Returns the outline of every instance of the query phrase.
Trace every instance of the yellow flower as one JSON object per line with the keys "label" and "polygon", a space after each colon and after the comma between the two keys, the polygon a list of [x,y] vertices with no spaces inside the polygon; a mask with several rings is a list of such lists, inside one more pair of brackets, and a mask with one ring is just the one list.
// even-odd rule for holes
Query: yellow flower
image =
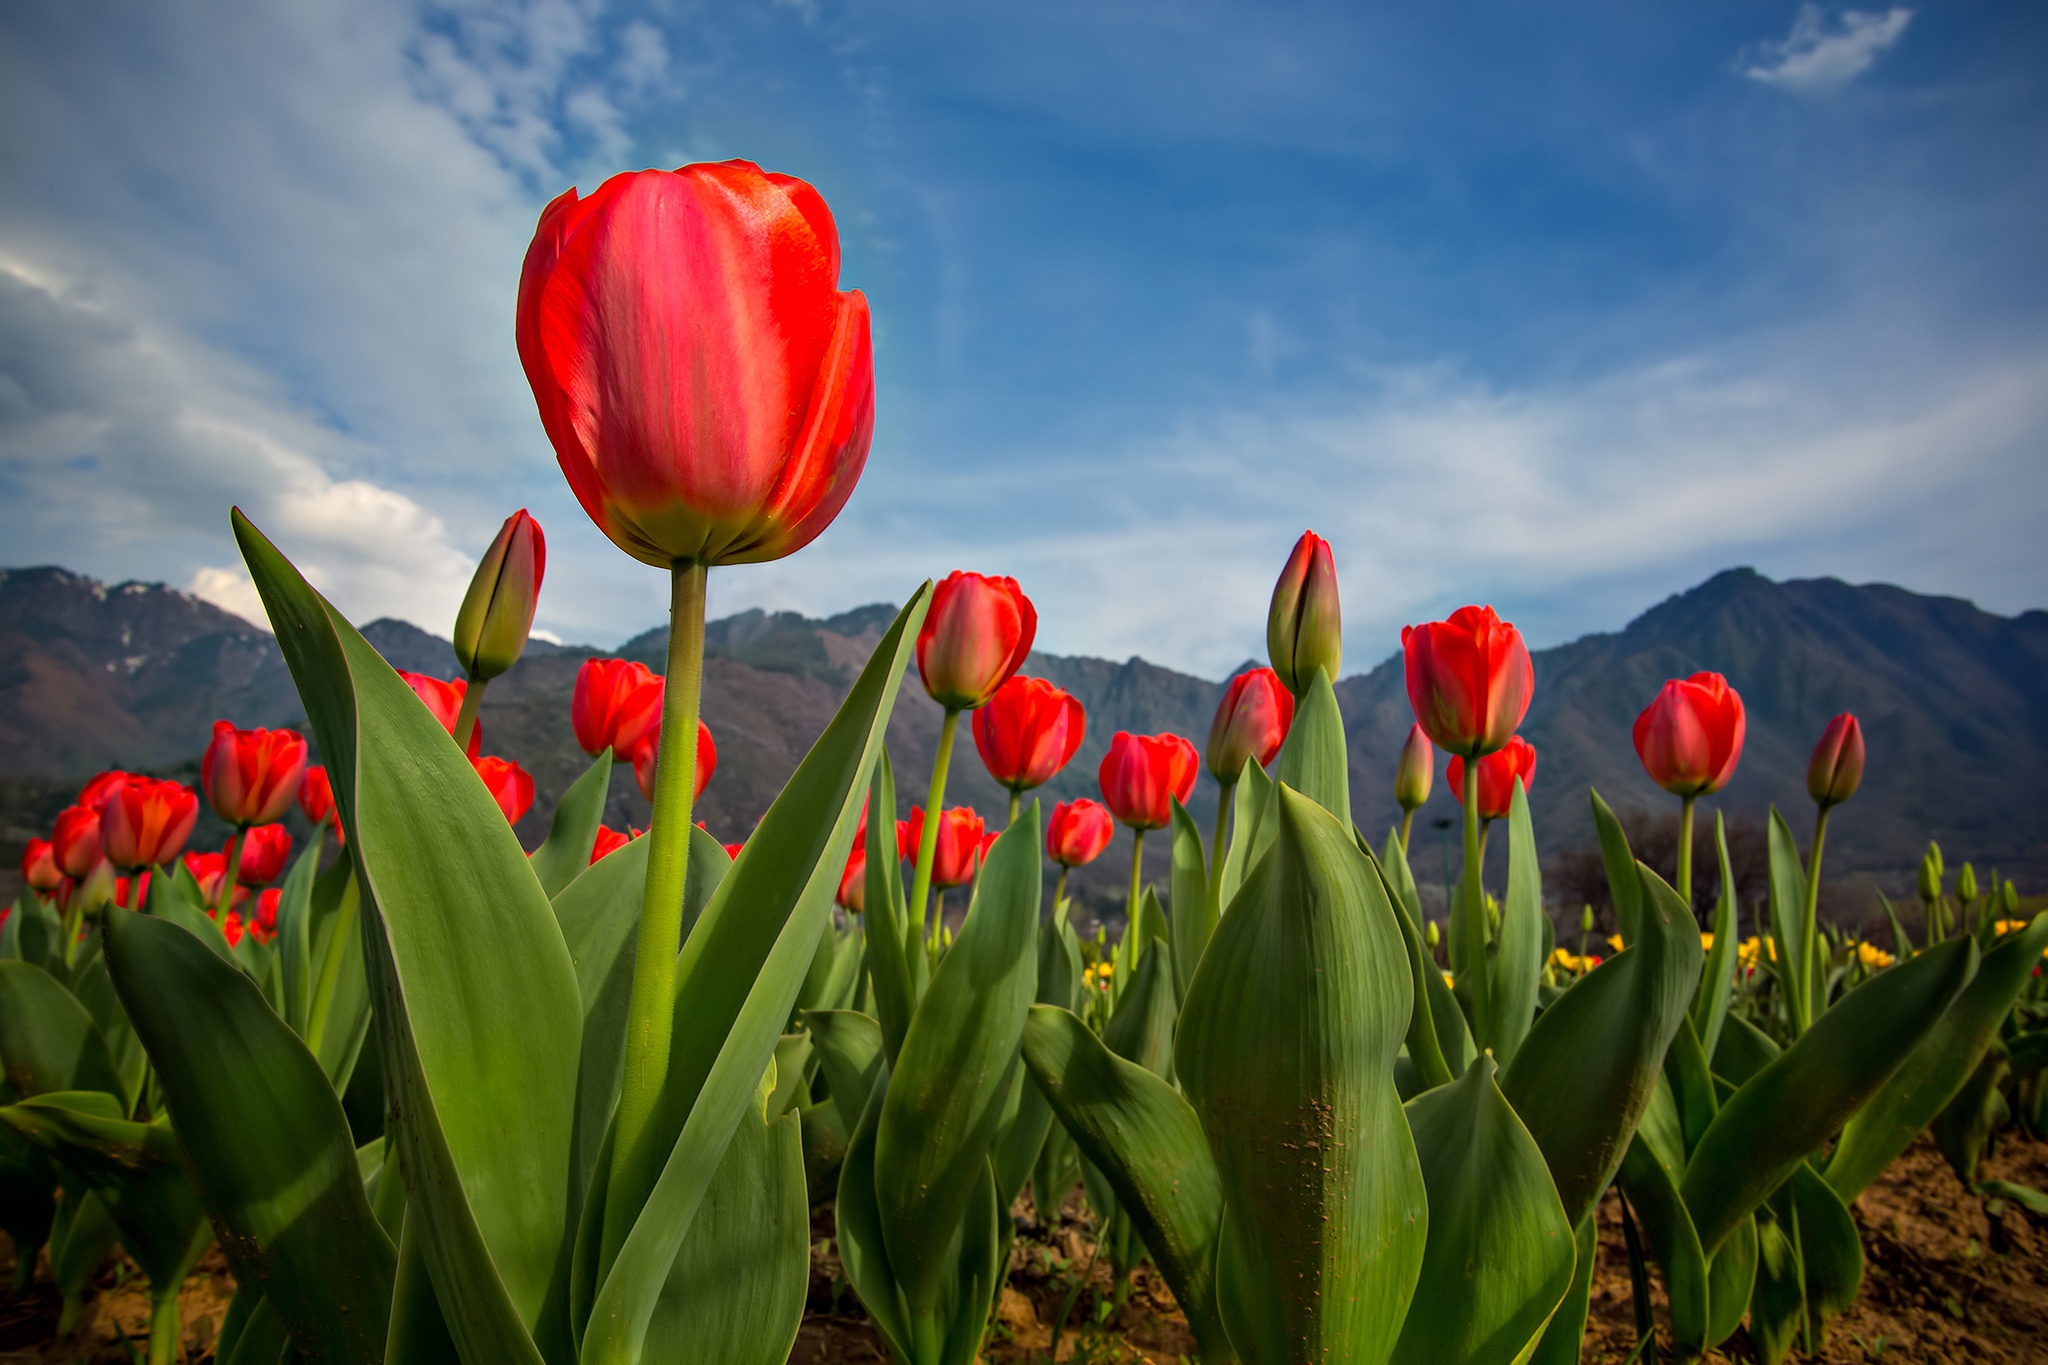
{"label": "yellow flower", "polygon": [[1711,952],[1714,944],[1714,936],[1712,932],[1703,931],[1700,936],[1701,938],[1702,950],[1705,952]]}
{"label": "yellow flower", "polygon": [[2000,936],[2010,933],[2017,932],[2027,927],[2029,921],[2000,919],[1994,923],[1994,933]]}
{"label": "yellow flower", "polygon": [[1578,956],[1561,947],[1553,950],[1551,965],[1557,968],[1577,974],[1584,974],[1599,964],[1600,959],[1592,955]]}
{"label": "yellow flower", "polygon": [[1453,974],[1449,971],[1443,971],[1442,976],[1447,987],[1454,985],[1454,979]]}
{"label": "yellow flower", "polygon": [[1618,952],[1624,951],[1626,946],[1623,937],[1617,934],[1606,937],[1609,946],[1613,951]]}
{"label": "yellow flower", "polygon": [[1866,942],[1858,942],[1857,947],[1857,955],[1863,966],[1869,970],[1875,970],[1890,966],[1894,960],[1892,955]]}

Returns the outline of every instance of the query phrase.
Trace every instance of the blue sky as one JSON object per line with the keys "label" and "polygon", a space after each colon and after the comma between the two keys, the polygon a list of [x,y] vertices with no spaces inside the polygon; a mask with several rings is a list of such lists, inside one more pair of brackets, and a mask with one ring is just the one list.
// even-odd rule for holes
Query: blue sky
{"label": "blue sky", "polygon": [[874,305],[880,415],[867,476],[835,527],[794,559],[714,574],[712,608],[846,609],[957,567],[1016,574],[1040,607],[1043,648],[1158,661],[1216,676],[1260,648],[1270,580],[1304,525],[1335,542],[1355,669],[1394,650],[1400,625],[1487,600],[1545,644],[1610,627],[1724,566],[1896,582],[2010,612],[2048,603],[2048,86],[2048,12],[2027,3],[1397,5],[648,3],[174,3],[13,5],[0,31],[0,473],[9,563],[59,562],[103,577],[162,579],[250,610],[225,518],[238,501],[358,619],[393,613],[445,632],[474,559],[509,510],[531,506],[550,536],[541,626],[559,637],[611,645],[661,618],[663,577],[615,552],[581,515],[555,468],[514,355],[510,318],[519,259],[545,199],[619,170],[743,155],[815,182],[840,219],[846,283]]}

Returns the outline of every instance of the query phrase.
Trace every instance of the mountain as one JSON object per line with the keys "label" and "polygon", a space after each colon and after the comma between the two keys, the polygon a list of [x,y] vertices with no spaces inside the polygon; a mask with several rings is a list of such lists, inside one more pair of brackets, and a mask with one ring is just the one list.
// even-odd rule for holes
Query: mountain
{"label": "mountain", "polygon": [[[1863,791],[1830,822],[1829,876],[1871,872],[1901,891],[1928,837],[1941,839],[1952,866],[1967,858],[2027,882],[2048,878],[2048,802],[2035,778],[2048,758],[2048,612],[2000,618],[1963,601],[1827,579],[1780,582],[1738,568],[1661,603],[1622,629],[1534,653],[1537,691],[1524,731],[1541,755],[1532,795],[1541,845],[1553,863],[1590,842],[1589,784],[1647,829],[1677,805],[1644,777],[1628,739],[1631,721],[1665,678],[1709,668],[1726,674],[1748,705],[1748,743],[1735,781],[1702,810],[1725,809],[1748,844],[1775,802],[1804,843],[1812,820],[1802,778],[1809,748],[1830,715],[1852,709],[1863,719],[1871,753]],[[192,778],[213,719],[226,715],[242,725],[303,723],[294,688],[270,637],[238,618],[160,584],[103,585],[57,568],[0,572],[0,848],[11,876],[21,847],[94,770],[117,764]],[[742,838],[821,730],[895,612],[878,604],[817,621],[792,613],[746,612],[709,624],[703,714],[717,741],[720,766],[697,811],[722,838]],[[1223,685],[1144,662],[1034,654],[1025,668],[1076,693],[1089,712],[1089,733],[1075,761],[1040,794],[1047,802],[1095,794],[1095,771],[1115,730],[1178,732],[1201,744]],[[517,758],[535,778],[538,801],[518,831],[532,847],[561,792],[587,765],[568,724],[575,670],[598,650],[533,641],[518,666],[491,684],[482,709],[485,751]],[[1397,818],[1389,778],[1411,719],[1398,655],[1337,684],[1350,746],[1354,816],[1375,837]],[[911,679],[890,726],[890,750],[904,801],[922,800],[942,716]],[[395,666],[449,678],[458,673],[448,641],[402,621],[376,620],[363,633]],[[1439,765],[1437,788],[1417,819],[1416,869],[1433,892],[1456,810]],[[986,775],[965,732],[956,749],[946,803],[972,805],[1000,824],[1008,798]],[[1119,903],[1130,865],[1126,834],[1075,882],[1100,907]],[[627,771],[613,774],[609,823],[644,825],[649,811]],[[616,651],[662,668],[667,632],[656,628]],[[1214,813],[1214,783],[1203,777],[1190,808],[1206,833]],[[1148,875],[1164,878],[1164,838],[1148,838]]]}

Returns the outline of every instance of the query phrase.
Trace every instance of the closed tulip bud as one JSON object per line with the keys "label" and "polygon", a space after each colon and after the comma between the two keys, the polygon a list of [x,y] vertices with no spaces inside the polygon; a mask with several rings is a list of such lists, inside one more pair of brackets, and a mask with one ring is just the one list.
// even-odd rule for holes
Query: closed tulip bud
{"label": "closed tulip bud", "polygon": [[1959,898],[1966,903],[1973,902],[1977,897],[1979,888],[1973,866],[1966,861],[1959,876],[1957,891]]}
{"label": "closed tulip bud", "polygon": [[532,806],[534,798],[534,785],[530,776],[516,763],[494,756],[478,759],[472,765],[509,823],[516,824]]}
{"label": "closed tulip bud", "polygon": [[1439,947],[1441,940],[1441,933],[1438,922],[1433,917],[1427,924],[1425,936],[1426,944],[1433,952]]}
{"label": "closed tulip bud", "polygon": [[[1519,736],[1513,736],[1505,748],[1478,759],[1478,811],[1481,818],[1489,820],[1505,817],[1509,813],[1515,781],[1519,778],[1525,790],[1532,788],[1537,756],[1535,748]],[[1462,806],[1465,788],[1464,776],[1465,760],[1454,755],[1449,764],[1448,780]]]}
{"label": "closed tulip bud", "polygon": [[54,826],[52,844],[53,857],[58,868],[64,875],[76,879],[85,877],[102,858],[101,817],[98,807],[74,805],[60,812]]}
{"label": "closed tulip bud", "polygon": [[863,913],[865,908],[866,854],[864,842],[857,838],[849,853],[848,861],[841,877],[835,897],[837,904],[851,913]]}
{"label": "closed tulip bud", "polygon": [[1699,672],[1686,679],[1667,681],[1651,704],[1637,717],[1632,734],[1640,760],[1653,781],[1676,796],[1693,797],[1719,792],[1732,777],[1740,757],[1746,731],[1746,715],[1739,695],[1719,673]]}
{"label": "closed tulip bud", "polygon": [[1945,861],[1937,841],[1930,841],[1924,858],[1931,866],[1937,879],[1945,877]]}
{"label": "closed tulip bud", "polygon": [[1432,789],[1434,769],[1434,748],[1419,724],[1413,724],[1398,760],[1394,787],[1397,802],[1405,812],[1416,810],[1426,802]]}
{"label": "closed tulip bud", "polygon": [[630,841],[628,835],[612,829],[606,826],[600,825],[595,838],[589,863],[595,863],[610,853],[624,846]]}
{"label": "closed tulip bud", "polygon": [[[657,709],[656,724],[652,731],[642,736],[631,756],[636,781],[646,800],[653,801],[659,746],[659,717]],[[710,731],[700,718],[698,726],[695,760],[693,801],[702,794],[717,767],[717,750]]]}
{"label": "closed tulip bud", "polygon": [[1594,926],[1594,914],[1592,908],[1588,903],[1583,909],[1580,924],[1583,933],[1590,934]]}
{"label": "closed tulip bud", "polygon": [[2001,895],[2002,904],[2005,912],[2008,916],[2018,915],[2018,895],[2015,884],[2010,880],[2006,880],[2003,884]]}
{"label": "closed tulip bud", "polygon": [[518,353],[563,472],[587,514],[622,550],[656,567],[764,562],[787,556],[815,539],[843,508],[863,468],[875,421],[868,306],[862,294],[838,290],[839,239],[831,213],[816,190],[801,180],[733,161],[615,175],[586,198],[569,189],[545,208],[521,270],[515,325]]}
{"label": "closed tulip bud", "polygon": [[1943,873],[1938,850],[1931,844],[1929,853],[1923,857],[1918,876],[1918,891],[1922,900],[1931,904],[1940,899],[1943,893]]}
{"label": "closed tulip bud", "polygon": [[1217,707],[1205,752],[1206,769],[1221,783],[1237,782],[1247,762],[1257,762],[1262,769],[1269,766],[1285,740],[1294,714],[1294,698],[1272,668],[1253,668],[1231,678]]}
{"label": "closed tulip bud", "polygon": [[25,883],[38,892],[53,891],[64,882],[64,874],[57,864],[52,841],[32,837],[24,851],[22,862],[22,873]]}
{"label": "closed tulip bud", "polygon": [[642,663],[621,659],[588,659],[580,666],[573,689],[571,719],[580,746],[593,757],[611,748],[616,758],[627,762],[650,732],[658,729],[665,692],[664,680]]}
{"label": "closed tulip bud", "polygon": [[1330,544],[1312,531],[1305,531],[1296,543],[1274,589],[1269,611],[1268,634],[1269,659],[1278,679],[1297,698],[1305,693],[1319,667],[1335,682],[1341,663],[1341,605]]}
{"label": "closed tulip bud", "polygon": [[1810,796],[1824,808],[1849,800],[1860,784],[1865,764],[1865,745],[1859,722],[1854,715],[1846,712],[1833,718],[1828,724],[1811,757],[1807,779]]}
{"label": "closed tulip bud", "polygon": [[1051,860],[1065,868],[1085,865],[1101,855],[1114,835],[1114,819],[1107,807],[1086,797],[1056,804],[1046,827],[1046,851]]}
{"label": "closed tulip bud", "polygon": [[938,583],[916,644],[916,661],[927,694],[951,711],[981,707],[1019,670],[1031,650],[1037,623],[1035,609],[1013,578],[956,571]]}
{"label": "closed tulip bud", "polygon": [[[985,822],[971,807],[949,807],[939,817],[938,834],[931,875],[931,886],[942,889],[963,885],[972,880],[978,868],[983,847]],[[922,838],[925,813],[921,807],[913,807],[909,823],[912,848],[917,847]]]}
{"label": "closed tulip bud", "polygon": [[282,873],[292,845],[291,836],[281,823],[251,827],[243,833],[237,879],[242,886],[257,887],[266,885]]}
{"label": "closed tulip bud", "polygon": [[[454,734],[468,685],[465,679],[441,680],[428,675],[399,670],[399,675],[450,735]],[[472,727],[466,754],[474,765],[479,755],[482,738],[482,727],[479,719]]]}
{"label": "closed tulip bud", "polygon": [[239,729],[223,719],[214,723],[212,738],[202,760],[202,785],[215,812],[227,823],[244,826],[273,823],[282,817],[296,798],[307,763],[307,742],[297,732],[283,729]]}
{"label": "closed tulip bud", "polygon": [[478,566],[455,622],[452,644],[458,661],[472,680],[483,681],[504,673],[517,662],[528,638],[544,573],[545,545],[540,526],[523,508],[505,521]]}
{"label": "closed tulip bud", "polygon": [[1079,700],[1044,679],[1016,676],[1003,683],[983,706],[973,712],[972,727],[975,745],[992,778],[1018,793],[1041,785],[1063,769],[1078,749],[1085,733],[1085,712]]}
{"label": "closed tulip bud", "polygon": [[[105,857],[118,868],[130,870],[163,864],[178,855],[189,837],[198,816],[198,795],[178,783],[141,778],[129,781],[110,791],[101,807],[100,837]],[[298,778],[295,772],[286,799],[287,805]]]}
{"label": "closed tulip bud", "polygon": [[1199,762],[1192,742],[1173,734],[1143,736],[1117,731],[1097,774],[1106,805],[1118,821],[1138,831],[1165,827],[1171,818],[1171,800],[1186,801],[1195,786]]}
{"label": "closed tulip bud", "polygon": [[1526,716],[1533,693],[1533,670],[1526,644],[1513,624],[1501,621],[1490,606],[1465,606],[1445,620],[1402,629],[1406,688],[1416,720],[1435,745],[1467,758],[1502,750]]}

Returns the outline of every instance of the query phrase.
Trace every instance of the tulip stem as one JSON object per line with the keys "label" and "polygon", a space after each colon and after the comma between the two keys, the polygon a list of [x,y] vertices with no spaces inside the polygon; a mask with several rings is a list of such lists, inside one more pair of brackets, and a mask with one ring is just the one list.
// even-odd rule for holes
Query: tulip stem
{"label": "tulip stem", "polygon": [[216,917],[225,927],[225,916],[233,902],[233,895],[238,879],[248,826],[239,824],[230,840],[225,861],[224,874],[216,905]]}
{"label": "tulip stem", "polygon": [[1821,866],[1830,807],[1826,804],[1819,804],[1808,872],[1805,905],[1803,909],[1803,932],[1800,950],[1802,959],[1798,966],[1800,989],[1797,993],[1800,1005],[1799,1029],[1802,1033],[1825,1002],[1813,998],[1814,941],[1817,933],[1817,913]]}
{"label": "tulip stem", "polygon": [[1211,927],[1220,914],[1221,872],[1226,856],[1226,836],[1237,778],[1221,784],[1212,837],[1209,872],[1209,894]]}
{"label": "tulip stem", "polygon": [[1061,864],[1055,888],[1053,900],[1053,908],[1056,916],[1058,909],[1065,897],[1065,890],[1068,874],[1070,870],[1065,864]]}
{"label": "tulip stem", "polygon": [[1465,871],[1461,881],[1463,926],[1460,936],[1463,960],[1454,967],[1460,984],[1466,985],[1471,1001],[1475,1039],[1491,1039],[1488,1029],[1489,999],[1486,952],[1488,932],[1484,893],[1481,882],[1482,848],[1478,801],[1478,764],[1476,755],[1468,757],[1464,765],[1464,793],[1463,810]]}
{"label": "tulip stem", "polygon": [[179,1352],[182,1324],[177,1284],[166,1288],[152,1285],[153,1294],[147,1359],[150,1365],[175,1365]]}
{"label": "tulip stem", "polygon": [[1682,798],[1682,806],[1678,837],[1676,873],[1676,891],[1689,910],[1693,909],[1692,884],[1692,862],[1695,795],[1687,795]]}
{"label": "tulip stem", "polygon": [[1129,893],[1127,903],[1127,934],[1138,927],[1139,906],[1142,893],[1142,852],[1145,829],[1134,829],[1133,850]]}
{"label": "tulip stem", "polygon": [[626,1155],[635,1151],[665,1083],[669,1062],[678,953],[691,831],[702,675],[707,568],[699,562],[680,562],[672,568],[671,624],[647,867],[630,995],[626,1048],[616,1124],[616,1158],[612,1170],[612,1189],[616,1200],[626,1199],[625,1178],[640,1165]]}
{"label": "tulip stem", "polygon": [[[929,923],[928,904],[946,781],[955,739],[960,711],[948,707],[943,719],[924,811],[910,897],[908,903],[922,931]],[[936,943],[937,927],[930,927],[930,937]]]}
{"label": "tulip stem", "polygon": [[1010,792],[1008,813],[1006,823],[1006,829],[1017,822],[1020,810],[1021,790],[1013,788]]}
{"label": "tulip stem", "polygon": [[1404,857],[1408,854],[1410,846],[1410,837],[1413,818],[1415,812],[1413,808],[1404,808],[1401,824],[1399,830],[1399,841]]}
{"label": "tulip stem", "polygon": [[471,736],[475,729],[480,711],[481,700],[489,679],[470,677],[460,705],[453,732],[453,737],[459,748],[467,755]]}

